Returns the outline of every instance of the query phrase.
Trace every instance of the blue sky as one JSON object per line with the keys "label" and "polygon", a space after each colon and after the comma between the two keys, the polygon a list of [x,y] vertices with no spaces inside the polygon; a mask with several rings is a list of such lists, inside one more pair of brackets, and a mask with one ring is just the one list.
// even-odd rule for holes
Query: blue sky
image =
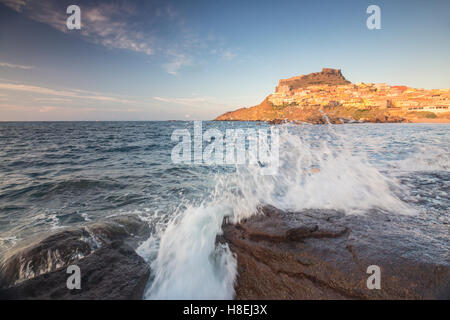
{"label": "blue sky", "polygon": [[[407,85],[420,88],[450,88],[450,1],[349,1],[252,1],[131,1],[0,0],[0,120],[122,120],[211,119],[226,111],[257,104],[273,91],[279,79],[319,71],[324,67],[340,68],[347,79],[353,82],[381,82]],[[76,3],[81,9],[82,30],[66,30],[66,7]],[[381,7],[381,30],[369,30],[366,26],[366,9],[371,3]]]}

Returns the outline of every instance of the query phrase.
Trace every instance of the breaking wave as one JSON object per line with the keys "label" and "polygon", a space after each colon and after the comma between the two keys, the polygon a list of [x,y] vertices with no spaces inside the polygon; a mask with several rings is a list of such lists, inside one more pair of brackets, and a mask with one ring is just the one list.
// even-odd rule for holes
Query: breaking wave
{"label": "breaking wave", "polygon": [[402,201],[396,194],[401,193],[403,188],[396,180],[385,175],[369,161],[367,154],[355,148],[355,138],[343,132],[337,132],[329,126],[326,133],[318,135],[310,126],[297,126],[285,125],[280,127],[279,166],[277,174],[271,175],[262,175],[259,164],[236,166],[234,173],[216,174],[214,190],[199,204],[183,204],[165,228],[160,229],[160,235],[154,235],[138,249],[138,253],[151,262],[152,274],[144,298],[149,299],[232,299],[234,294],[233,284],[237,274],[236,261],[228,246],[216,243],[216,237],[221,234],[224,216],[235,222],[257,213],[258,206],[269,204],[284,210],[299,211],[306,209],[333,209],[342,211],[348,214],[363,214],[369,210],[374,209],[397,214],[414,214],[415,210]]}

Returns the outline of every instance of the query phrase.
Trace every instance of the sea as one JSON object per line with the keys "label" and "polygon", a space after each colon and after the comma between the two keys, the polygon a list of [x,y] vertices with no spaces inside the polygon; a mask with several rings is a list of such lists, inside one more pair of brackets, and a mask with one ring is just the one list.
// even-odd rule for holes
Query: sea
{"label": "sea", "polygon": [[[144,295],[144,299],[225,299],[233,297],[233,283],[236,277],[236,260],[226,245],[216,243],[225,216],[235,222],[255,214],[259,206],[267,204],[293,212],[308,209],[334,209],[352,215],[363,215],[373,209],[387,215],[410,215],[427,224],[450,225],[450,124],[386,124],[296,125],[288,124],[272,126],[263,122],[202,122],[201,132],[226,133],[229,129],[262,130],[278,134],[277,172],[261,173],[261,162],[230,164],[195,161],[175,162],[174,149],[182,139],[173,132],[190,132],[192,148],[187,150],[194,160],[195,126],[194,121],[150,121],[145,122],[0,122],[0,256],[5,254],[17,244],[37,234],[101,220],[120,215],[137,215],[149,228],[152,234],[135,249],[151,266],[151,276]],[[203,151],[213,141],[201,135]]]}

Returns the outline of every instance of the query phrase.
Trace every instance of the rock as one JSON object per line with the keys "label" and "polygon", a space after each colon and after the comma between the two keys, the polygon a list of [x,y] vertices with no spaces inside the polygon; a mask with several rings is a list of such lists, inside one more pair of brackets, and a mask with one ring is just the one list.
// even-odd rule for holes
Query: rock
{"label": "rock", "polygon": [[271,120],[267,122],[267,123],[271,125],[280,124],[284,124],[289,122],[289,121],[282,119],[273,119],[275,120]]}
{"label": "rock", "polygon": [[19,284],[0,291],[0,299],[54,299],[109,300],[142,299],[145,286],[149,277],[150,269],[143,259],[128,245],[117,241],[102,247],[90,255],[74,263],[80,267],[81,275],[81,289],[76,289],[68,290],[66,282],[70,274],[66,274],[66,268],[61,268],[55,271],[43,274],[23,282]]}
{"label": "rock", "polygon": [[[414,217],[371,212],[364,216],[348,215],[332,210],[309,210],[293,213],[266,206],[258,214],[236,225],[223,224],[224,235],[218,240],[228,243],[232,252],[236,254],[238,263],[238,276],[236,286],[236,299],[450,299],[450,259],[448,254],[449,242],[449,226],[425,225]],[[381,267],[381,289],[368,290],[366,283],[368,278],[367,269],[371,264]]]}
{"label": "rock", "polygon": [[135,248],[150,236],[150,230],[148,224],[142,221],[141,219],[134,215],[119,215],[96,223],[85,225],[91,235],[95,235],[101,242],[109,242],[117,240],[123,240],[132,247]]}
{"label": "rock", "polygon": [[3,257],[0,263],[0,288],[16,284],[39,275],[50,272],[71,264],[88,255],[96,248],[91,245],[91,235],[84,229],[79,229],[71,228],[50,235],[42,239],[37,240],[28,245],[20,245],[7,253],[7,256]]}
{"label": "rock", "polygon": [[283,92],[287,89],[291,90],[316,85],[324,85],[324,84],[332,86],[350,84],[351,82],[345,79],[345,78],[342,74],[340,69],[323,68],[321,72],[310,73],[310,74],[298,76],[287,79],[283,79],[279,80],[279,84],[276,88],[275,92]]}
{"label": "rock", "polygon": [[[8,252],[0,261],[0,288],[4,289],[3,296],[22,299],[40,299],[99,298],[110,299],[121,298],[125,299],[134,298],[142,294],[149,271],[147,264],[132,250],[142,241],[148,238],[150,230],[138,217],[130,215],[115,216],[108,220],[59,230],[49,235],[44,234],[20,244]],[[86,284],[82,290],[67,292],[65,280],[61,283],[61,279],[67,279],[69,275],[65,273],[67,266],[74,264],[79,265]],[[123,287],[122,294],[110,287],[114,284]],[[91,287],[89,283],[95,283],[97,287]]]}
{"label": "rock", "polygon": [[407,122],[407,119],[406,119],[402,117],[396,116],[388,116],[387,121],[387,122],[392,123],[398,123]]}

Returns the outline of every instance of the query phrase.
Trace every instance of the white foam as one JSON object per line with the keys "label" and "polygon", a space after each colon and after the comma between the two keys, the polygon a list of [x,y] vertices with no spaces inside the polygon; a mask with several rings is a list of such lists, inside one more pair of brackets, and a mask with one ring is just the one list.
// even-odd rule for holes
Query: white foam
{"label": "white foam", "polygon": [[[151,283],[146,290],[145,299],[232,299],[234,294],[233,284],[236,276],[236,261],[227,246],[216,245],[216,236],[220,234],[223,218],[229,216],[233,222],[256,213],[258,204],[270,204],[282,209],[296,210],[311,209],[332,209],[341,210],[348,214],[361,214],[372,208],[403,214],[409,214],[414,212],[392,192],[392,188],[400,188],[395,181],[388,178],[371,165],[363,153],[354,153],[352,137],[337,133],[331,130],[319,139],[308,130],[301,131],[301,126],[294,128],[285,125],[280,132],[280,167],[276,176],[261,175],[258,165],[237,166],[235,174],[216,176],[216,185],[210,196],[199,206],[187,205],[187,209],[177,214],[167,226],[159,241],[152,237],[138,249],[138,253],[152,261],[152,272]],[[288,132],[295,129],[299,130],[295,135]]]}
{"label": "white foam", "polygon": [[228,211],[225,206],[217,205],[190,207],[176,219],[169,223],[160,241],[158,253],[156,259],[152,265],[154,272],[154,280],[144,297],[150,299],[230,299],[233,295],[233,284],[236,273],[236,263],[227,246],[216,246],[216,237],[221,231],[221,226],[223,218]]}

